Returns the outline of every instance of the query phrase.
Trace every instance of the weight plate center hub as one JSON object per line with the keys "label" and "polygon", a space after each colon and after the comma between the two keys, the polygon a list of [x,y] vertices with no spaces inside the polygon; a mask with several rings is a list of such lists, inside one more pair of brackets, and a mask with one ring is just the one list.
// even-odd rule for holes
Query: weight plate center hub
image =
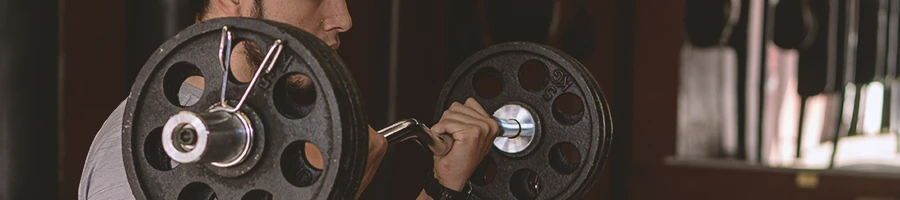
{"label": "weight plate center hub", "polygon": [[516,121],[516,123],[500,123],[501,135],[506,136],[507,137],[497,137],[493,143],[495,147],[504,152],[512,154],[520,153],[533,144],[539,129],[531,111],[519,104],[508,104],[503,106],[493,113],[494,118]]}
{"label": "weight plate center hub", "polygon": [[162,137],[162,145],[167,155],[177,162],[185,164],[194,163],[209,163],[217,167],[230,167],[238,164],[245,160],[251,149],[254,132],[248,117],[240,111],[230,112],[225,107],[217,107],[206,113],[196,113],[189,111],[182,111],[170,117],[163,128]]}

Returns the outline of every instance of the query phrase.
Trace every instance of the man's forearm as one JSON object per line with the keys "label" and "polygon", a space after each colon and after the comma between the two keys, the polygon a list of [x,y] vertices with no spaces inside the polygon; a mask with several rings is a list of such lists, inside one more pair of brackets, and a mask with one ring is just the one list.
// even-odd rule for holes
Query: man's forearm
{"label": "man's forearm", "polygon": [[374,177],[375,174],[386,152],[387,142],[382,135],[377,132],[369,126],[369,153],[368,155],[365,173],[361,184],[356,195],[355,199],[359,199],[360,195],[362,194],[369,184]]}

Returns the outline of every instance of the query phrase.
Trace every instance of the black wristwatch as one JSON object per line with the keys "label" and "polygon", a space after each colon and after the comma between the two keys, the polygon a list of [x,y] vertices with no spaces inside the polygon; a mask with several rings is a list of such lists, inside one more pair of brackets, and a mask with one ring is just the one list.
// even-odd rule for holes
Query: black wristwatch
{"label": "black wristwatch", "polygon": [[440,184],[438,180],[435,177],[433,172],[429,171],[427,180],[426,178],[424,189],[427,195],[431,197],[435,200],[468,200],[471,194],[471,183],[467,182],[462,191],[456,191],[452,189],[446,187]]}

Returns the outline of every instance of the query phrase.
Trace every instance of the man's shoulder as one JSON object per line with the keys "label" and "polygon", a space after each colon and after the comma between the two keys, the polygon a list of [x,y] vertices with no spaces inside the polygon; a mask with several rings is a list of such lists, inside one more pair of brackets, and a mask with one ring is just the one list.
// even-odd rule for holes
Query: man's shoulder
{"label": "man's shoulder", "polygon": [[79,187],[79,199],[134,199],[126,177],[122,155],[121,145],[122,118],[124,111],[126,101],[122,101],[118,107],[114,110],[103,124],[92,142],[83,170]]}
{"label": "man's shoulder", "polygon": [[[97,133],[92,143],[90,153],[89,151],[89,156],[94,153],[95,150],[108,150],[111,148],[117,148],[116,151],[121,152],[120,144],[121,146],[122,117],[124,113],[124,108],[127,101],[122,101],[119,105],[110,115],[103,124],[100,129]],[[109,146],[112,144],[117,144],[120,146],[118,147]]]}

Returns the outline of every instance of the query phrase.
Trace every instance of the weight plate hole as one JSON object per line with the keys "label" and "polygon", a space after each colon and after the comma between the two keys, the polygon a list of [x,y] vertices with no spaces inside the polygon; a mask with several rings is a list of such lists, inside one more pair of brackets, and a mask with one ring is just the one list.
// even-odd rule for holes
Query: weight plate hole
{"label": "weight plate hole", "polygon": [[549,160],[551,167],[561,173],[568,174],[573,172],[579,168],[581,157],[579,150],[572,144],[568,142],[562,142],[553,146],[550,151]]}
{"label": "weight plate hole", "polygon": [[230,67],[229,80],[238,83],[247,83],[252,80],[253,75],[264,58],[261,50],[257,44],[251,41],[244,40],[239,42],[233,46],[230,62]]}
{"label": "weight plate hole", "polygon": [[519,71],[519,82],[522,87],[528,91],[537,92],[543,88],[547,81],[547,69],[543,62],[536,60],[529,60],[522,65]]}
{"label": "weight plate hole", "polygon": [[479,165],[475,170],[470,180],[475,184],[479,186],[484,186],[489,184],[493,181],[495,177],[497,172],[497,168],[494,162],[492,157],[487,156]]}
{"label": "weight plate hole", "polygon": [[182,107],[186,107],[191,106],[197,102],[202,95],[205,87],[205,80],[199,69],[192,64],[185,62],[179,62],[168,69],[167,73],[165,74],[163,83],[164,85],[164,94],[169,101],[173,104]]}
{"label": "weight plate hole", "polygon": [[520,169],[513,173],[510,182],[510,191],[512,192],[513,196],[520,200],[532,200],[536,198],[539,194],[539,190],[540,182],[538,174],[532,170],[528,169]]}
{"label": "weight plate hole", "polygon": [[287,117],[296,119],[304,117],[312,111],[312,106],[315,102],[317,97],[316,90],[310,77],[299,73],[293,73],[284,76],[279,80],[274,89],[275,93],[273,99],[278,110]]}
{"label": "weight plate hole", "polygon": [[320,176],[324,167],[324,158],[316,145],[305,141],[294,141],[283,151],[281,159],[281,166],[284,177],[293,185],[299,187],[306,187],[312,185]]}
{"label": "weight plate hole", "polygon": [[266,191],[262,190],[252,190],[244,195],[241,199],[242,200],[273,200],[274,196],[270,193]]}
{"label": "weight plate hole", "polygon": [[162,146],[161,141],[161,126],[152,130],[146,137],[144,141],[144,155],[147,162],[155,169],[162,171],[167,171],[172,169],[178,165],[178,163],[173,161],[165,152]]}
{"label": "weight plate hole", "polygon": [[213,200],[218,199],[213,189],[206,184],[199,182],[189,183],[186,187],[185,186],[179,194],[177,200]]}
{"label": "weight plate hole", "polygon": [[552,107],[552,112],[555,119],[559,122],[563,124],[572,125],[577,123],[581,120],[583,113],[583,106],[581,98],[571,93],[564,93],[556,98]]}
{"label": "weight plate hole", "polygon": [[475,72],[473,82],[473,87],[477,95],[483,98],[488,99],[494,98],[500,94],[502,90],[502,80],[500,72],[493,68],[489,67],[485,67]]}

